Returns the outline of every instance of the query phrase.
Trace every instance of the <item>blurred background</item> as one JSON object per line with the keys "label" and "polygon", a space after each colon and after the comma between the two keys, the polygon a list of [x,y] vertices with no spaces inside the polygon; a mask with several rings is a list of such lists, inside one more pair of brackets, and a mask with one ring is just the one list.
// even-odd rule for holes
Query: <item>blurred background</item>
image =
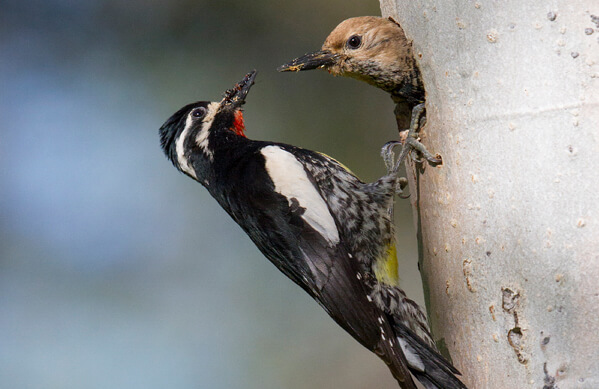
{"label": "blurred background", "polygon": [[[377,0],[284,1],[120,0],[2,0],[0,10],[0,388],[250,388],[398,388],[385,365],[337,326],[324,311],[262,256],[236,224],[199,185],[175,170],[161,153],[157,130],[180,107],[195,100],[217,100],[253,67],[260,71],[245,108],[247,135],[253,138],[280,141],[322,151],[342,161],[364,180],[373,181],[384,173],[379,147],[396,136],[392,102],[385,93],[353,80],[334,78],[320,70],[296,74],[275,72],[277,66],[308,51],[319,49],[329,31],[346,17],[381,14]],[[419,303],[423,303],[409,201],[399,199],[397,214],[403,285]]]}

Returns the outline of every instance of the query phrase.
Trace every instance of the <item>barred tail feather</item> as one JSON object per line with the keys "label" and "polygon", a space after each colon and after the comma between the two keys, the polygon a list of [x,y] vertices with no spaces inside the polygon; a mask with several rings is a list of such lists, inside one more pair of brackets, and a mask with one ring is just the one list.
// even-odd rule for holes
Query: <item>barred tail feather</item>
{"label": "barred tail feather", "polygon": [[397,313],[394,317],[394,321],[398,321],[406,327],[433,349],[436,349],[436,347],[431,333],[426,315],[420,306],[412,300],[408,298],[404,294],[400,305],[396,310]]}
{"label": "barred tail feather", "polygon": [[397,286],[392,286],[381,283],[374,285],[371,296],[378,306],[386,312],[392,319],[393,323],[400,323],[411,331],[434,350],[435,346],[428,324],[426,315],[420,306],[415,302],[407,297],[404,291]]}

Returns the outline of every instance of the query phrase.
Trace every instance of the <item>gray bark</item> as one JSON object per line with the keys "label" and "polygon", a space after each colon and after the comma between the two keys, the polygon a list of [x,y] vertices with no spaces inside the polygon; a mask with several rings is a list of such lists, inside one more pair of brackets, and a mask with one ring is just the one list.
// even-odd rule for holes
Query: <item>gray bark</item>
{"label": "gray bark", "polygon": [[464,382],[471,388],[599,388],[599,18],[599,2],[587,0],[525,1],[380,0],[383,16],[392,16],[403,26],[417,53],[427,93],[427,122],[421,139],[431,152],[442,154],[444,164],[438,167],[409,164],[408,173],[419,240],[421,269],[434,335],[444,343],[456,367],[464,373]]}

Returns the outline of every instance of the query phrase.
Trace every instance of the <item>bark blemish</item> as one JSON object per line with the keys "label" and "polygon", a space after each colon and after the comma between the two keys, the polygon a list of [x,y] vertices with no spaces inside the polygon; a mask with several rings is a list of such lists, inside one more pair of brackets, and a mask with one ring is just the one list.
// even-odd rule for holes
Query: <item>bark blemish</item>
{"label": "bark blemish", "polygon": [[529,358],[526,352],[524,351],[526,338],[525,337],[524,329],[519,324],[520,321],[518,315],[520,300],[520,293],[516,292],[509,288],[502,288],[502,307],[504,311],[512,316],[514,320],[514,325],[507,333],[507,340],[517,356],[518,362],[522,364],[526,364]]}
{"label": "bark blemish", "polygon": [[508,288],[502,288],[502,308],[508,313],[514,313],[516,307],[518,306],[520,295],[519,293],[515,292]]}
{"label": "bark blemish", "polygon": [[466,260],[463,260],[463,273],[467,287],[470,292],[474,293],[477,291],[472,277],[473,273],[473,267],[472,260],[468,259],[464,259]]}
{"label": "bark blemish", "polygon": [[495,321],[496,321],[495,311],[495,307],[492,303],[489,307],[489,311],[494,322]]}

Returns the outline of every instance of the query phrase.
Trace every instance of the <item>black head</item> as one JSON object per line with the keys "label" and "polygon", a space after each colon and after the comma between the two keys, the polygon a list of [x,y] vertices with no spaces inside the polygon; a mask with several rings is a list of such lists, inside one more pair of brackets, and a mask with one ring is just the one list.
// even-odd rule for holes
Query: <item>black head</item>
{"label": "black head", "polygon": [[180,109],[167,120],[162,126],[159,131],[162,150],[170,161],[176,166],[178,165],[176,146],[176,140],[178,139],[185,128],[187,120],[190,116],[195,119],[200,119],[206,111],[210,102],[205,101],[201,101],[186,105]]}
{"label": "black head", "polygon": [[170,117],[162,126],[159,131],[162,150],[175,167],[194,178],[198,179],[196,172],[192,165],[192,158],[197,157],[208,159],[213,159],[213,151],[210,145],[209,135],[218,131],[228,132],[232,136],[244,136],[244,126],[241,108],[256,76],[256,71],[252,71],[246,75],[244,79],[238,83],[231,89],[227,90],[223,99],[219,102],[213,102],[201,101],[186,105]]}

